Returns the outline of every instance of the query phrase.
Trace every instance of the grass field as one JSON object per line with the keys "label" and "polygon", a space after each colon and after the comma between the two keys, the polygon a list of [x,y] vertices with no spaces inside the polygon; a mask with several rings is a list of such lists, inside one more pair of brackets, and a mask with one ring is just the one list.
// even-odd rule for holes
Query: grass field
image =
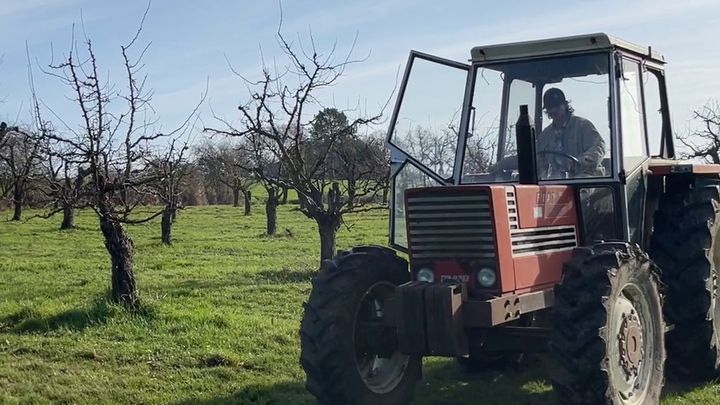
{"label": "grass field", "polygon": [[[207,404],[220,403],[275,404],[312,404],[312,398],[303,388],[304,375],[298,363],[299,351],[298,332],[303,302],[310,292],[310,280],[318,264],[319,240],[314,225],[288,204],[278,208],[279,237],[263,237],[265,219],[260,204],[256,204],[252,217],[243,217],[240,208],[221,206],[188,208],[180,213],[174,230],[174,247],[160,245],[158,222],[129,227],[136,246],[136,273],[143,306],[139,314],[130,315],[108,303],[109,261],[92,212],[79,213],[77,231],[57,231],[61,218],[15,223],[8,221],[10,213],[0,211],[0,403],[118,403]],[[543,405],[553,399],[541,360],[532,360],[519,371],[493,372],[472,375],[462,374],[451,359],[425,359],[424,376],[416,391],[416,404],[506,403]],[[366,243],[385,244],[387,239],[387,214],[382,210],[348,218],[349,229],[339,231],[338,249]],[[696,387],[668,383],[662,404],[699,404],[720,403],[720,386],[712,384]]]}

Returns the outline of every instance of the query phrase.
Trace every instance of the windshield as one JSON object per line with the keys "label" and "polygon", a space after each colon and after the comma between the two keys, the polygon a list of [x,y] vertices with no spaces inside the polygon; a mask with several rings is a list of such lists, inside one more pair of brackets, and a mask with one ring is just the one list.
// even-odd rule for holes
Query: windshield
{"label": "windshield", "polygon": [[512,182],[517,180],[517,164],[515,142],[515,124],[518,118],[521,105],[527,105],[536,131],[536,151],[538,179],[549,180],[595,177],[607,177],[611,175],[610,153],[609,82],[609,54],[601,53],[484,65],[475,69],[474,87],[462,173],[462,183]]}

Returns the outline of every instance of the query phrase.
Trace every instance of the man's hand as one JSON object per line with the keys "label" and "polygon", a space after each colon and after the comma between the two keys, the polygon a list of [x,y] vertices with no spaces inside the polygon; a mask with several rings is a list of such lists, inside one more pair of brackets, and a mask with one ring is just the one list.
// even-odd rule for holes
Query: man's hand
{"label": "man's hand", "polygon": [[580,164],[581,165],[585,167],[592,167],[597,166],[597,162],[595,158],[590,154],[582,154],[578,156],[578,160]]}

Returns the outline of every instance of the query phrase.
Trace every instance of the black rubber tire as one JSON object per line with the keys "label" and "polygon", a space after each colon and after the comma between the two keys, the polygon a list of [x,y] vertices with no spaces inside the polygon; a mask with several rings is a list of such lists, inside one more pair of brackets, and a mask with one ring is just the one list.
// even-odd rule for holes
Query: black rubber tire
{"label": "black rubber tire", "polygon": [[366,292],[372,286],[379,282],[388,282],[397,286],[410,280],[407,261],[397,256],[393,250],[373,246],[353,248],[351,252],[344,252],[332,261],[326,261],[313,281],[313,288],[305,309],[300,329],[301,345],[300,362],[306,373],[306,387],[316,398],[318,404],[349,404],[368,405],[405,404],[411,400],[416,382],[421,378],[421,356],[410,356],[402,376],[391,391],[382,393],[373,392],[363,380],[358,369],[355,351],[355,320],[357,311]]}
{"label": "black rubber tire", "polygon": [[674,375],[685,378],[704,381],[717,377],[720,373],[720,304],[718,300],[718,267],[720,259],[720,243],[716,243],[720,229],[718,206],[720,199],[719,181],[697,180],[694,184],[667,181],[667,191],[661,200],[654,221],[654,232],[651,239],[651,254],[661,271],[661,281],[664,286],[665,303],[664,310],[666,321],[674,327],[667,335],[668,371]]}
{"label": "black rubber tire", "polygon": [[[552,312],[553,330],[549,347],[551,360],[552,383],[560,404],[657,404],[662,390],[665,358],[664,343],[665,326],[662,315],[662,307],[655,267],[648,257],[639,248],[620,243],[605,243],[576,249],[572,259],[565,264],[562,280],[555,288],[555,301]],[[643,353],[648,350],[652,355],[644,358],[640,373],[647,376],[644,382],[636,382],[641,388],[626,400],[619,393],[620,388],[616,381],[623,372],[619,362],[620,346],[617,335],[613,336],[614,325],[620,324],[617,309],[627,288],[635,291],[637,304],[646,306],[639,318],[647,320],[647,327],[643,328]]]}

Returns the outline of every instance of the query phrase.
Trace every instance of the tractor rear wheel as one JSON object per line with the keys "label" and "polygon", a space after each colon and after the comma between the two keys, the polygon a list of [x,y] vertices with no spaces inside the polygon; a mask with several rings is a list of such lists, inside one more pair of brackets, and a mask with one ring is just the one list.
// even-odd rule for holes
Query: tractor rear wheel
{"label": "tractor rear wheel", "polygon": [[651,241],[651,254],[661,270],[661,281],[664,286],[665,300],[664,311],[667,322],[674,327],[667,335],[668,370],[679,376],[707,381],[720,375],[720,303],[718,299],[719,286],[720,245],[717,241],[720,230],[720,215],[719,211],[720,189],[718,181],[705,180],[697,181],[692,187],[687,183],[673,182],[669,180],[666,194],[662,198],[654,220],[655,226]]}
{"label": "tractor rear wheel", "polygon": [[306,388],[316,397],[318,404],[353,404],[366,405],[405,404],[412,398],[415,384],[421,378],[421,357],[402,354],[398,349],[396,329],[383,323],[385,301],[392,296],[396,287],[410,279],[406,261],[389,249],[377,247],[358,247],[349,252],[342,253],[332,261],[326,261],[313,283],[313,288],[305,308],[300,330],[301,342],[301,354],[300,361],[307,377]]}
{"label": "tractor rear wheel", "polygon": [[622,243],[606,243],[575,250],[573,258],[565,264],[562,281],[555,287],[555,303],[553,307],[553,331],[549,350],[553,359],[553,385],[561,404],[658,404],[663,382],[665,353],[664,348],[665,326],[662,315],[661,301],[653,264],[639,248]]}

